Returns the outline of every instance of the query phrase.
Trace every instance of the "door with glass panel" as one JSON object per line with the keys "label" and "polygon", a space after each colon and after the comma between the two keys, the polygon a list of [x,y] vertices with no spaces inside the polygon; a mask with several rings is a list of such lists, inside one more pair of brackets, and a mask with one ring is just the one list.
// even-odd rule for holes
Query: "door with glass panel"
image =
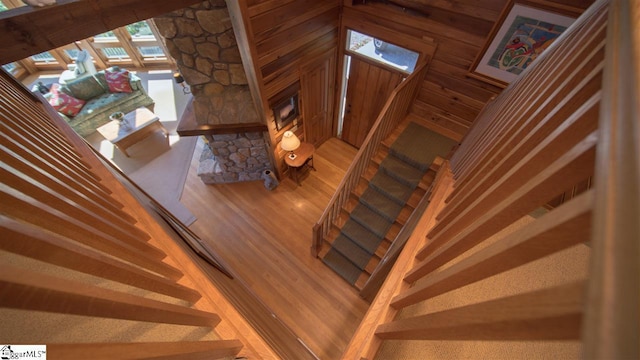
{"label": "door with glass panel", "polygon": [[360,147],[384,106],[392,91],[414,70],[419,54],[415,52],[349,29],[346,42],[343,83],[340,106],[339,129],[338,133],[342,140],[357,147]]}

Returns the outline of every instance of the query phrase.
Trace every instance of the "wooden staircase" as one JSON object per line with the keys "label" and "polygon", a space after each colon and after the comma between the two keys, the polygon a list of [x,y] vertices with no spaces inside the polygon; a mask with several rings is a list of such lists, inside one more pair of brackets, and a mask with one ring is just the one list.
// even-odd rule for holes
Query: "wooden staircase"
{"label": "wooden staircase", "polygon": [[[360,178],[358,183],[350,194],[339,215],[333,222],[329,234],[325,237],[318,257],[323,258],[331,248],[332,244],[340,234],[342,228],[350,217],[351,213],[359,203],[360,198],[367,189],[371,180],[379,170],[381,162],[386,158],[392,145],[412,120],[416,121],[415,117],[407,117],[381,144],[375,154],[369,162],[368,166]],[[420,201],[424,197],[434,180],[436,173],[443,161],[442,157],[437,157],[426,172],[400,212],[384,238],[360,275],[354,285],[359,291],[363,288],[378,265]]]}

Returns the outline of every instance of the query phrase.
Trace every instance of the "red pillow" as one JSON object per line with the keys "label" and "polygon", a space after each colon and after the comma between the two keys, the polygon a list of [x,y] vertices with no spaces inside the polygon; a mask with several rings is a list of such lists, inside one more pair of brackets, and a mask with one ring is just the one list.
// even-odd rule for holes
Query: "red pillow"
{"label": "red pillow", "polygon": [[108,71],[110,70],[105,70],[105,78],[109,88],[109,91],[113,93],[131,93],[132,89],[129,82],[129,74],[128,70],[121,70],[114,72]]}
{"label": "red pillow", "polygon": [[51,91],[52,95],[49,99],[49,103],[59,112],[65,115],[72,116],[76,116],[80,111],[84,105],[86,101],[78,99],[66,94],[59,91],[59,84],[52,84]]}

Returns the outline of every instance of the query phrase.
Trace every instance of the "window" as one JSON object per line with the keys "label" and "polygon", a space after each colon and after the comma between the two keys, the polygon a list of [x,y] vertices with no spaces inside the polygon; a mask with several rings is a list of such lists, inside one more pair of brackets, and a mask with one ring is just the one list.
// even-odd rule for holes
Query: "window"
{"label": "window", "polygon": [[124,48],[120,47],[108,47],[102,49],[103,54],[110,60],[114,60],[117,59],[121,60],[128,59],[130,58],[128,54]]}
{"label": "window", "polygon": [[2,65],[3,69],[9,73],[12,73],[17,67],[16,63],[14,62],[8,64]]}
{"label": "window", "polygon": [[80,52],[78,49],[66,49],[64,50],[67,55],[71,59],[75,61],[77,58],[77,57]]}
{"label": "window", "polygon": [[50,52],[42,52],[42,53],[31,56],[31,58],[34,62],[38,63],[51,64],[57,63],[57,61],[52,55]]}
{"label": "window", "polygon": [[154,59],[164,59],[166,56],[164,52],[161,47],[157,46],[146,46],[142,47],[138,47],[139,50],[141,54],[144,58],[145,60]]}
{"label": "window", "polygon": [[[134,23],[99,34],[87,39],[83,39],[18,61],[15,65],[10,65],[15,71],[30,72],[64,70],[77,59],[81,49],[89,51],[97,69],[101,69],[116,65],[124,67],[166,66],[170,67],[173,61],[165,52],[165,48],[160,36],[151,20]],[[0,11],[13,8],[15,2],[21,4],[21,0],[0,0]]]}
{"label": "window", "polygon": [[415,68],[419,54],[415,52],[371,36],[360,33],[353,30],[348,30],[347,39],[346,50],[366,57],[377,62],[387,65],[406,73],[412,73]]}
{"label": "window", "polygon": [[104,33],[103,33],[95,36],[96,40],[103,40],[101,39],[109,40],[113,40],[118,39],[113,31],[109,31]]}
{"label": "window", "polygon": [[139,39],[156,39],[149,25],[146,21],[142,21],[125,26],[128,32],[134,40]]}
{"label": "window", "polygon": [[20,0],[1,0],[0,3],[0,12],[15,8],[26,6],[26,4]]}

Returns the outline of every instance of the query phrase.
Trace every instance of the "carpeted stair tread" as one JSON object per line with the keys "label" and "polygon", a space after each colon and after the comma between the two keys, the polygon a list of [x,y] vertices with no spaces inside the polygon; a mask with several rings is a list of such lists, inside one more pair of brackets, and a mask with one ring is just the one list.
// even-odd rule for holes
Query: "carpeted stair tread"
{"label": "carpeted stair tread", "polygon": [[381,238],[384,238],[392,223],[388,220],[382,216],[373,211],[363,204],[359,203],[351,213],[351,218]]}
{"label": "carpeted stair tread", "polygon": [[347,237],[341,234],[336,238],[332,244],[333,249],[337,250],[339,252],[345,257],[349,259],[355,265],[362,270],[364,270],[372,255],[363,249]]}
{"label": "carpeted stair tread", "polygon": [[390,199],[372,187],[368,187],[365,191],[360,198],[359,201],[363,204],[387,219],[392,222],[395,221],[403,206],[393,201],[390,201]]}
{"label": "carpeted stair tread", "polygon": [[451,149],[457,142],[427,129],[411,121],[406,128],[391,146],[390,153],[408,163],[422,170],[426,171],[437,155],[446,156]]}
{"label": "carpeted stair tread", "polygon": [[339,252],[332,247],[322,259],[323,262],[348,282],[353,285],[355,285],[355,283],[362,272],[363,271],[356,266]]}
{"label": "carpeted stair tread", "polygon": [[417,168],[397,157],[396,157],[391,154],[381,162],[380,167],[386,173],[397,180],[409,186],[414,187],[418,184],[424,175],[425,171]]}
{"label": "carpeted stair tread", "polygon": [[369,183],[369,186],[371,186],[400,205],[403,205],[409,197],[414,189],[388,175],[382,171],[378,171],[374,176]]}
{"label": "carpeted stair tread", "polygon": [[332,247],[323,258],[324,262],[347,281],[354,285],[378,248],[397,217],[437,155],[446,156],[454,145],[454,141],[429,130],[411,121],[391,146],[387,155],[380,163],[379,169],[369,182],[368,187],[359,198],[359,202],[351,212],[350,217],[341,228],[341,232],[332,243]]}
{"label": "carpeted stair tread", "polygon": [[341,229],[341,234],[348,237],[350,239],[356,244],[371,254],[374,254],[382,240],[382,238],[378,236],[352,219],[348,219]]}

